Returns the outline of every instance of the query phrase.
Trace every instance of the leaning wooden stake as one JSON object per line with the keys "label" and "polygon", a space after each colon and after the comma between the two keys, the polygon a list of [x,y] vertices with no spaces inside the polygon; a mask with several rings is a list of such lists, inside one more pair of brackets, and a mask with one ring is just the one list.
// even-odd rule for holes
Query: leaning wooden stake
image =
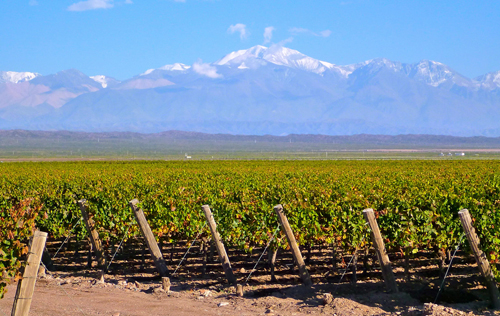
{"label": "leaning wooden stake", "polygon": [[481,273],[485,277],[486,286],[490,294],[492,303],[492,307],[495,309],[500,309],[500,294],[495,281],[490,265],[486,256],[480,247],[480,241],[478,237],[472,224],[472,220],[468,210],[464,209],[458,212],[461,222],[469,243],[471,249],[474,255]]}
{"label": "leaning wooden stake", "polygon": [[305,264],[298,245],[294,236],[293,232],[285,215],[283,211],[283,206],[280,204],[276,206],[275,205],[274,209],[278,217],[282,230],[286,236],[294,258],[295,262],[298,266],[299,270],[299,274],[303,282],[307,286],[312,286],[312,281]]}
{"label": "leaning wooden stake", "polygon": [[41,259],[45,245],[47,236],[47,232],[35,231],[30,248],[26,266],[24,271],[22,280],[19,281],[11,315],[14,316],[28,316],[36,281]]}
{"label": "leaning wooden stake", "polygon": [[82,216],[88,232],[92,245],[94,251],[96,255],[98,267],[104,270],[106,262],[105,258],[103,254],[101,241],[100,241],[98,233],[95,228],[95,224],[93,220],[89,218],[87,211],[87,201],[84,199],[77,201],[80,208]]}
{"label": "leaning wooden stake", "polygon": [[169,276],[169,272],[161,252],[144,214],[143,210],[136,205],[140,202],[136,199],[135,199],[131,201],[130,200],[129,205],[133,211],[140,228],[143,236],[147,243],[150,252],[156,267],[161,277]]}
{"label": "leaning wooden stake", "polygon": [[237,296],[242,297],[244,296],[243,287],[241,284],[237,284],[236,288],[236,292]]}
{"label": "leaning wooden stake", "polygon": [[169,277],[162,277],[162,289],[168,293],[170,291],[171,283]]}
{"label": "leaning wooden stake", "polygon": [[363,212],[366,221],[369,225],[371,229],[371,234],[373,243],[381,266],[382,272],[387,289],[392,292],[398,292],[398,288],[384,244],[373,210],[374,209],[365,209]]}
{"label": "leaning wooden stake", "polygon": [[204,213],[212,235],[214,242],[216,248],[225,273],[227,279],[230,284],[236,286],[236,277],[235,277],[228,257],[223,243],[222,242],[219,234],[217,230],[216,224],[209,206],[204,204],[202,207]]}

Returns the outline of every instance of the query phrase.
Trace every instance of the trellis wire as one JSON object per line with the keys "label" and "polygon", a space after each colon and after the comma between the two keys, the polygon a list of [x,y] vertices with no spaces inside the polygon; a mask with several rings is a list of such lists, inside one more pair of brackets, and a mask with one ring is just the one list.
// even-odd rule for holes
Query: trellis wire
{"label": "trellis wire", "polygon": [[131,222],[128,227],[121,241],[120,242],[118,247],[114,253],[107,267],[106,266],[106,271],[108,270],[114,259],[117,253],[121,247],[124,240],[128,234],[128,232],[132,224],[132,222]]}
{"label": "trellis wire", "polygon": [[[71,301],[76,308],[85,316],[87,316],[87,314],[77,305],[73,299],[62,286],[59,282],[58,284],[61,288],[65,294]],[[44,262],[40,261],[40,264],[44,267],[45,271],[49,273],[52,278],[54,278],[54,276],[52,274],[43,263]]]}
{"label": "trellis wire", "polygon": [[451,267],[453,260],[460,246],[465,233],[462,233],[462,234],[459,239],[459,241],[450,260],[450,262],[447,269],[441,284],[438,292],[435,298],[434,303],[435,305],[438,300],[440,294],[444,286],[445,280]]}
{"label": "trellis wire", "polygon": [[[359,250],[358,247],[356,247],[354,252],[342,275],[338,282],[335,285],[335,289],[331,292],[335,292],[338,286],[347,272],[352,262],[355,257],[358,250]],[[364,235],[360,242],[360,244],[364,241],[365,237]]]}
{"label": "trellis wire", "polygon": [[257,262],[253,268],[250,272],[246,279],[245,283],[247,283],[250,277],[255,270],[262,257],[266,251],[270,244],[274,239],[280,227],[280,224],[278,224],[277,228],[276,228],[274,233],[272,237],[267,244],[260,256]]}
{"label": "trellis wire", "polygon": [[206,227],[207,223],[205,221],[205,223],[201,229],[199,231],[196,237],[195,238],[191,243],[188,249],[179,263],[174,271],[171,276],[174,276],[178,269],[182,263],[184,259],[185,259],[191,248],[194,244],[196,240],[197,240],[199,236],[202,232],[205,227]]}
{"label": "trellis wire", "polygon": [[80,216],[80,218],[77,222],[72,228],[68,234],[68,235],[59,248],[56,252],[54,256],[51,258],[53,259],[57,256],[59,252],[70,237],[72,232],[80,222],[82,218]]}
{"label": "trellis wire", "polygon": [[[336,289],[340,283],[348,270],[348,269],[358,250],[358,248],[356,247],[354,252],[351,258],[351,259],[345,269],[340,279],[335,286]],[[365,237],[364,235],[359,243],[360,244],[364,241]],[[364,226],[366,226],[369,224],[366,222],[365,221]]]}

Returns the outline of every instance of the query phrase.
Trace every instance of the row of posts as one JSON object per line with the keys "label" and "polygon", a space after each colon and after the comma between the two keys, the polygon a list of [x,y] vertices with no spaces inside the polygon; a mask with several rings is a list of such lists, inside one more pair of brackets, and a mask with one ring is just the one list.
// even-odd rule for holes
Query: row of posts
{"label": "row of posts", "polygon": [[[47,236],[45,232],[36,231],[32,240],[26,267],[23,274],[23,279],[19,281],[11,316],[27,316],[29,311],[41,258]],[[472,225],[471,217],[467,209],[463,209],[458,213],[470,246],[482,275],[491,298],[493,309],[500,309],[500,295],[488,259],[480,247],[480,241]],[[386,287],[389,292],[398,292],[398,288],[373,209],[364,209],[363,214],[365,219],[371,230],[371,237],[380,265]],[[161,277],[163,284],[170,284],[168,268],[158,245],[142,210],[138,205],[139,201],[135,199],[129,203],[151,255],[157,270]],[[282,231],[286,237],[296,264],[299,270],[299,275],[304,285],[309,287],[313,284],[290,225],[284,213],[282,205],[278,205],[273,208],[277,215]],[[242,286],[238,285],[222,240],[217,230],[216,222],[208,205],[203,205],[202,208],[212,235],[224,272],[229,283],[237,288],[237,292],[242,295]],[[103,278],[106,261],[100,240],[93,221],[88,217],[86,199],[78,202],[96,257],[99,266],[102,270],[101,278]]]}

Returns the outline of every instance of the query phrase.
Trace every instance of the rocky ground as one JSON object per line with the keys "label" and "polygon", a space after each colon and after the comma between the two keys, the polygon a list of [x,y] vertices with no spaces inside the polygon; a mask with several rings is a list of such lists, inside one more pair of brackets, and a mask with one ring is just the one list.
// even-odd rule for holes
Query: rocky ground
{"label": "rocky ground", "polygon": [[[312,289],[302,286],[289,251],[280,251],[276,264],[275,275],[278,280],[272,281],[267,260],[263,259],[246,284],[245,280],[264,250],[258,248],[251,254],[228,248],[235,275],[241,284],[245,284],[243,297],[238,296],[234,287],[228,286],[220,263],[215,256],[195,245],[187,257],[187,243],[163,244],[162,249],[171,272],[179,267],[171,281],[170,291],[163,291],[161,281],[141,240],[129,240],[116,256],[102,282],[97,272],[96,261],[90,261],[88,244],[71,241],[63,245],[61,240],[47,242],[46,254],[52,258],[49,272],[39,274],[31,307],[30,315],[42,316],[105,315],[113,316],[200,315],[314,315],[318,314],[355,316],[368,315],[500,315],[500,312],[488,309],[488,294],[483,285],[473,258],[470,254],[459,252],[445,281],[439,304],[433,304],[443,279],[438,264],[440,260],[431,253],[422,252],[412,258],[409,273],[405,273],[404,260],[396,254],[390,254],[393,269],[399,288],[399,293],[387,293],[380,270],[373,254],[361,254],[357,263],[357,274],[346,264],[351,261],[350,254],[338,254],[339,259],[333,270],[331,259],[331,249],[327,247],[316,247],[310,251],[304,250],[309,271],[314,283]],[[5,298],[0,300],[0,316],[10,315],[17,284],[10,284]],[[369,268],[364,271],[365,262]]]}
{"label": "rocky ground", "polygon": [[[222,284],[217,284],[202,288],[197,283],[173,281],[169,292],[163,291],[160,279],[153,277],[122,278],[118,276],[106,275],[105,282],[100,282],[97,276],[90,273],[86,276],[74,276],[70,273],[54,272],[41,277],[37,282],[31,308],[30,315],[44,316],[95,315],[126,316],[179,315],[311,315],[319,314],[344,316],[379,315],[500,315],[500,312],[489,310],[486,301],[440,305],[429,303],[422,303],[407,293],[402,292],[393,294],[384,292],[384,284],[380,282],[365,282],[336,284],[326,283],[315,284],[311,289],[300,285],[266,285],[244,286],[244,297],[237,296],[235,288]],[[9,315],[16,290],[16,284],[10,284],[6,298],[0,300],[0,315]]]}

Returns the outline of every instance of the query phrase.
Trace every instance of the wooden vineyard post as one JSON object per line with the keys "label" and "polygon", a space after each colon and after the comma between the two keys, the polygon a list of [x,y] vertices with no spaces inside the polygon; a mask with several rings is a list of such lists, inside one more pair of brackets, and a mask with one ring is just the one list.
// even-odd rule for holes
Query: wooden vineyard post
{"label": "wooden vineyard post", "polygon": [[34,234],[30,248],[26,266],[23,274],[23,278],[19,281],[15,297],[11,315],[14,316],[28,316],[33,295],[38,272],[39,271],[40,263],[45,245],[47,236],[47,232],[42,232],[37,230]]}
{"label": "wooden vineyard post", "polygon": [[276,275],[275,277],[275,272],[276,260],[278,252],[278,248],[272,250],[270,249],[268,252],[268,263],[270,267],[271,278],[271,282],[277,282]]}
{"label": "wooden vineyard post", "polygon": [[170,291],[171,283],[169,277],[162,277],[162,289],[168,293]]}
{"label": "wooden vineyard post", "polygon": [[303,283],[307,286],[312,286],[312,281],[305,264],[298,245],[294,236],[293,232],[285,215],[283,211],[283,208],[281,204],[278,205],[273,208],[278,217],[282,230],[286,236],[290,247],[292,251],[292,254],[297,265],[298,265],[300,278],[302,279]]}
{"label": "wooden vineyard post", "polygon": [[365,209],[363,212],[366,221],[370,227],[371,231],[372,240],[381,266],[382,272],[386,286],[388,290],[395,293],[398,292],[398,288],[386,250],[373,210],[374,209]]}
{"label": "wooden vineyard post", "polygon": [[202,207],[204,213],[212,235],[214,242],[216,248],[227,279],[230,284],[236,286],[236,277],[235,277],[228,257],[223,243],[222,242],[219,234],[217,230],[216,224],[209,206],[204,204]]}
{"label": "wooden vineyard post", "polygon": [[477,262],[479,268],[485,280],[487,288],[491,297],[492,305],[494,309],[500,309],[500,295],[490,265],[486,256],[480,247],[480,241],[478,237],[472,224],[472,220],[469,212],[467,209],[463,209],[458,212],[461,222],[469,243],[471,249]]}
{"label": "wooden vineyard post", "polygon": [[131,201],[130,200],[129,205],[133,211],[136,219],[141,231],[143,236],[147,243],[150,252],[156,267],[161,277],[169,276],[169,272],[161,252],[144,214],[143,210],[136,205],[140,202],[136,199],[135,199]]}
{"label": "wooden vineyard post", "polygon": [[243,287],[241,284],[237,284],[236,288],[236,292],[237,296],[242,297],[244,296]]}
{"label": "wooden vineyard post", "polygon": [[106,261],[102,251],[102,245],[97,232],[95,228],[95,224],[93,220],[89,218],[87,211],[87,201],[84,199],[77,201],[80,208],[82,216],[88,232],[94,252],[95,252],[99,268],[104,269]]}

